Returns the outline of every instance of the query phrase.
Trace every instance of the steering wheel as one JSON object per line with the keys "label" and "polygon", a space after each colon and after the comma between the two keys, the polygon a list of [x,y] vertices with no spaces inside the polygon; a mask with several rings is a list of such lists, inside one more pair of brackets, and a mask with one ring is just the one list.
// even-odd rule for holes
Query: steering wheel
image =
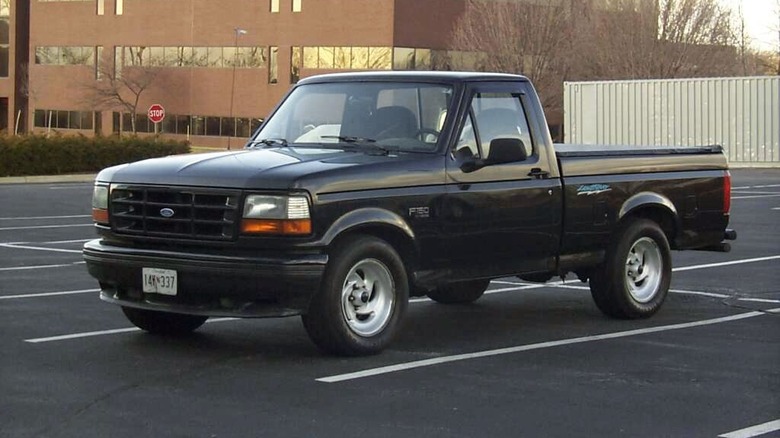
{"label": "steering wheel", "polygon": [[[419,138],[422,141],[426,143],[432,143],[438,140],[440,133],[441,132],[434,129],[428,128],[420,128],[415,134],[415,138]],[[433,142],[426,141],[426,135],[432,135],[435,137]]]}

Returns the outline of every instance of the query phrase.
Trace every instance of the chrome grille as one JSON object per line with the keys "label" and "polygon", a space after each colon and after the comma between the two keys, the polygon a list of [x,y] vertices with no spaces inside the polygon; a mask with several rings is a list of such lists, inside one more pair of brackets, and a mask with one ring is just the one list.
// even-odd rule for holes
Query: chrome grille
{"label": "chrome grille", "polygon": [[240,193],[235,191],[218,191],[203,189],[124,186],[112,186],[110,198],[110,218],[112,228],[116,233],[154,237],[159,237],[216,240],[231,240],[236,236],[237,228]]}

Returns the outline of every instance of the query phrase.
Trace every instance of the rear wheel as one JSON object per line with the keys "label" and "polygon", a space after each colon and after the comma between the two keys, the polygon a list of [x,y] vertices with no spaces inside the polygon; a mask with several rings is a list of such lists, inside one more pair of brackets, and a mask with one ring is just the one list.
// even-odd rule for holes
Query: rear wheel
{"label": "rear wheel", "polygon": [[327,352],[342,355],[365,355],[378,353],[390,343],[397,332],[408,303],[409,289],[405,267],[399,255],[388,242],[369,236],[358,236],[349,238],[337,246],[332,253],[319,293],[314,297],[306,314],[302,315],[302,320],[311,340],[321,349]]}
{"label": "rear wheel", "polygon": [[430,291],[427,294],[429,298],[439,303],[446,304],[466,304],[474,302],[482,296],[490,284],[490,280],[474,280],[472,281],[454,283],[443,286]]}
{"label": "rear wheel", "polygon": [[671,279],[671,260],[669,244],[664,233],[655,222],[645,219],[637,219],[626,224],[618,230],[617,237],[609,249],[604,263],[593,272],[590,279],[591,293],[598,308],[608,316],[627,319],[643,318],[651,316],[658,311],[667,295]]}
{"label": "rear wheel", "polygon": [[129,321],[139,328],[150,333],[162,335],[179,336],[187,334],[192,332],[204,324],[209,317],[147,310],[128,307],[122,307],[123,312]]}

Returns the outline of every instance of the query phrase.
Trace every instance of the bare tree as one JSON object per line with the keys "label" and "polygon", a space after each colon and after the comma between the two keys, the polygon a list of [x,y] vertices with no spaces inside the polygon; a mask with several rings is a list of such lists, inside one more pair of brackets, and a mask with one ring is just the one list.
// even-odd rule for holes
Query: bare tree
{"label": "bare tree", "polygon": [[465,11],[454,27],[453,36],[454,46],[464,51],[484,54],[473,58],[478,61],[477,68],[491,71],[524,74],[532,80],[539,91],[545,109],[549,111],[561,110],[562,104],[562,82],[569,70],[567,61],[573,36],[571,7],[575,2],[571,0],[556,0],[543,2],[531,0],[512,1],[466,0]]}
{"label": "bare tree", "polygon": [[151,66],[130,66],[120,69],[107,59],[103,59],[99,61],[96,80],[82,84],[85,94],[85,103],[99,109],[114,110],[118,109],[131,114],[132,133],[136,133],[136,116],[142,96],[159,81],[161,69]]}
{"label": "bare tree", "polygon": [[631,79],[693,77],[716,75],[733,75],[739,73],[739,55],[737,51],[737,40],[733,29],[731,11],[722,7],[717,0],[600,0],[601,10],[591,16],[591,31],[583,39],[589,47],[579,51],[579,61],[588,69],[583,73],[590,77],[617,79]]}
{"label": "bare tree", "polygon": [[775,30],[778,38],[775,53],[773,54],[775,58],[775,62],[773,68],[774,72],[773,73],[780,76],[780,0],[776,0],[775,7],[775,22],[776,26]]}
{"label": "bare tree", "polygon": [[736,41],[742,68],[742,74],[747,75],[749,70],[748,65],[749,59],[753,58],[750,46],[751,42],[751,38],[747,33],[743,7],[741,3],[740,3],[737,10],[737,17],[735,23]]}

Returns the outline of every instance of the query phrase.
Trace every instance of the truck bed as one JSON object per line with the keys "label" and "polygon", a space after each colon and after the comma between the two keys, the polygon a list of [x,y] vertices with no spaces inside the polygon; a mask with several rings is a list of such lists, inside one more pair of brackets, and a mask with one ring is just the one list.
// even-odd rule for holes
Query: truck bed
{"label": "truck bed", "polygon": [[556,143],[554,147],[557,155],[561,157],[589,157],[618,156],[655,155],[696,154],[714,154],[721,153],[724,149],[719,145],[713,145],[686,147],[633,146],[627,145],[600,145],[570,144]]}
{"label": "truck bed", "polygon": [[687,147],[670,147],[617,145],[613,146],[599,145],[555,144],[554,147],[563,177],[614,174],[668,172],[707,170],[724,170],[728,168],[722,147],[718,145]]}

